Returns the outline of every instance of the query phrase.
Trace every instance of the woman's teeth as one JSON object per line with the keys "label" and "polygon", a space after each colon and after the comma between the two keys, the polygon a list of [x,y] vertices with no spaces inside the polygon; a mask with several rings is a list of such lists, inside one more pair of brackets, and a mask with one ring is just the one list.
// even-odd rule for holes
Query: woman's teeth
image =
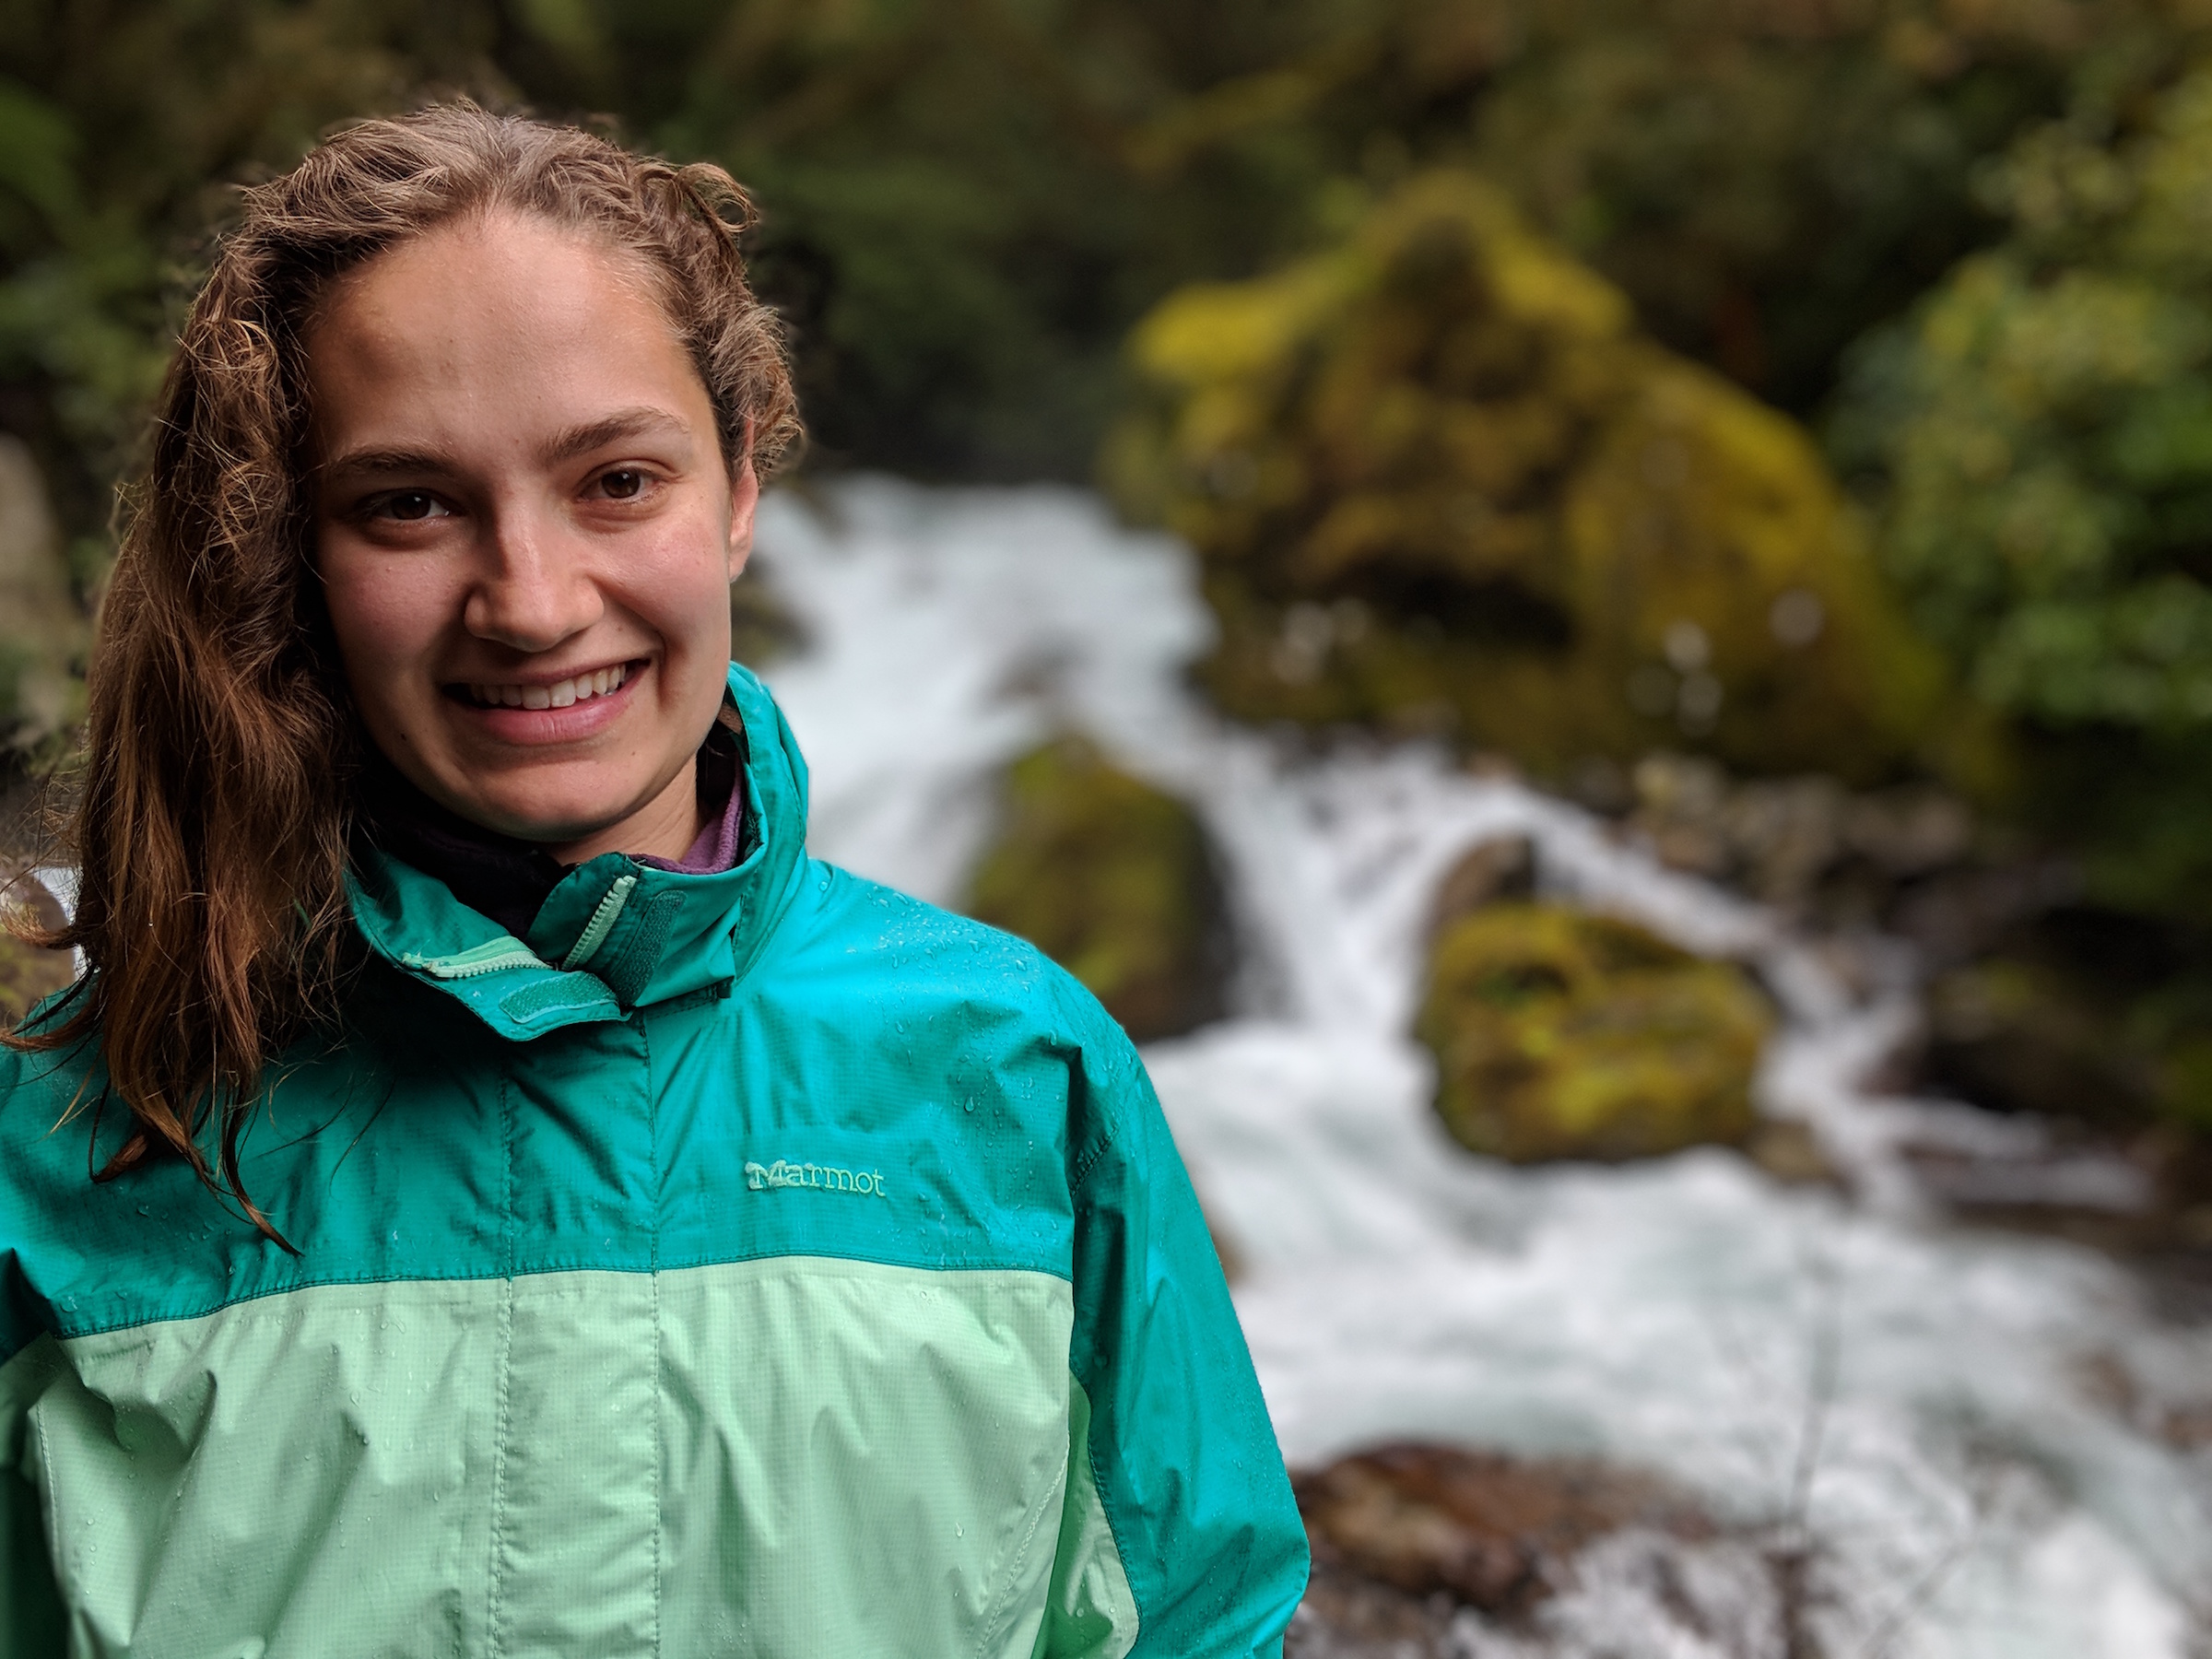
{"label": "woman's teeth", "polygon": [[476,683],[469,686],[470,694],[479,704],[538,710],[564,708],[618,688],[628,677],[627,664],[582,675],[551,685],[521,686]]}

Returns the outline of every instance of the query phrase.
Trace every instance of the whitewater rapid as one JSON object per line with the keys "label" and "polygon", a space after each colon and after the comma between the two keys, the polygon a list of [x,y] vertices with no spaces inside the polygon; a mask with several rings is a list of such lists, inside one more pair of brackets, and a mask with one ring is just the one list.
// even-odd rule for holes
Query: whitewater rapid
{"label": "whitewater rapid", "polygon": [[[1912,1018],[1902,982],[1853,992],[1758,906],[1658,865],[1576,807],[1505,779],[1472,777],[1430,747],[1307,748],[1218,721],[1187,690],[1183,670],[1210,637],[1188,552],[1167,538],[1121,529],[1091,496],[1053,488],[936,490],[869,477],[772,495],[760,510],[759,558],[806,641],[767,673],[812,766],[815,852],[935,901],[953,903],[991,829],[995,771],[1051,734],[1083,731],[1124,766],[1193,802],[1223,853],[1241,954],[1231,1018],[1146,1053],[1182,1153],[1241,1268],[1235,1298],[1287,1458],[1307,1465],[1376,1441],[1418,1437],[1530,1453],[1589,1453],[1663,1472],[1741,1524],[1798,1520],[1816,1543],[1819,1620],[1829,1652],[1951,1659],[2183,1659],[2212,1627],[2212,1453],[2170,1446],[2111,1403],[2114,1375],[2146,1397],[2212,1393],[2212,1332],[2160,1324],[2129,1275],[2087,1250],[1948,1229],[1923,1206],[1897,1151],[1901,1137],[1951,1138],[1995,1157],[2034,1132],[1976,1113],[1869,1095],[1858,1082]],[[1689,947],[1756,964],[1786,1014],[1759,1080],[1763,1110],[1806,1123],[1855,1194],[1779,1185],[1735,1154],[1713,1150],[1619,1168],[1514,1169],[1470,1156],[1444,1136],[1429,1108],[1430,1067],[1409,1036],[1423,917],[1440,877],[1469,845],[1505,833],[1530,838],[1547,890],[1636,917]],[[2125,1172],[2083,1167],[2080,1182],[2125,1182]]]}

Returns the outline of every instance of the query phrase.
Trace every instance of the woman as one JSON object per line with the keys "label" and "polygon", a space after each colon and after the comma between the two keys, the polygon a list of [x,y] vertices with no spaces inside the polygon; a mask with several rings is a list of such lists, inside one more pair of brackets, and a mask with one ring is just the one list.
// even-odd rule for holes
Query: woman
{"label": "woman", "polygon": [[744,199],[718,170],[643,160],[583,134],[454,106],[350,129],[247,199],[189,318],[101,623],[77,841],[85,981],[28,1020],[6,1061],[0,1201],[0,1453],[15,1477],[7,1612],[24,1646],[61,1621],[74,1653],[188,1654],[1219,1654],[1275,1652],[1303,1583],[1303,1535],[1203,1223],[1135,1054],[1090,998],[1024,945],[806,858],[804,765],[771,699],[728,655],[726,586],[746,561],[758,488],[797,429],[773,320],[747,293],[731,228]]}

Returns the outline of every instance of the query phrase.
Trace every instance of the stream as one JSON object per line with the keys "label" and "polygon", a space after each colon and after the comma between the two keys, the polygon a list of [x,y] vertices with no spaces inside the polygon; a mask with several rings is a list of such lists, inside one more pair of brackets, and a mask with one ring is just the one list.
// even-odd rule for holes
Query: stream
{"label": "stream", "polygon": [[[1223,855],[1241,953],[1230,1018],[1145,1052],[1181,1150],[1240,1267],[1234,1296],[1287,1459],[1303,1468],[1379,1442],[1419,1439],[1537,1456],[1590,1456],[1658,1474],[1739,1528],[1793,1528],[1810,1551],[1820,1651],[1831,1659],[2200,1659],[2212,1642],[2212,1445],[2159,1430],[2159,1415],[2212,1400],[2212,1328],[2163,1317],[2136,1276],[2110,1258],[2065,1242],[1954,1226],[1920,1194],[1903,1145],[1952,1147],[2030,1196],[2125,1206],[2139,1177],[2118,1159],[2046,1158],[2034,1125],[1862,1086],[1913,1022],[1911,963],[1900,949],[1853,975],[1747,900],[1665,868],[1596,817],[1512,780],[1471,775],[1433,746],[1306,746],[1222,722],[1186,688],[1183,671],[1210,634],[1189,553],[1167,538],[1122,529],[1093,496],[1060,488],[933,489],[866,477],[769,497],[758,525],[762,574],[806,637],[766,672],[812,766],[815,852],[936,902],[953,904],[992,828],[994,772],[1049,735],[1080,730],[1123,766],[1194,803]],[[1783,1009],[1757,1085],[1762,1112],[1806,1125],[1845,1186],[1785,1185],[1718,1148],[1621,1167],[1515,1168],[1470,1156],[1446,1136],[1430,1109],[1430,1065],[1409,1037],[1426,911],[1441,877],[1472,844],[1504,834],[1527,838],[1547,893],[1635,918],[1687,947],[1750,964]],[[1532,1654],[1736,1656],[1726,1607],[1765,1594],[1719,1543],[1669,1569],[1710,1616],[1677,1620],[1636,1561],[1599,1564],[1551,1606],[1541,1640],[1465,1618],[1453,1638],[1471,1659]]]}

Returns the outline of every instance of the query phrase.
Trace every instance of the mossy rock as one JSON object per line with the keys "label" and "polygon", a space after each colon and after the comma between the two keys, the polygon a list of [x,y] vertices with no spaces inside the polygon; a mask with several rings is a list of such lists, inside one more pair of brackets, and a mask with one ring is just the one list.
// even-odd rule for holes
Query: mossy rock
{"label": "mossy rock", "polygon": [[1662,1155],[1702,1143],[1740,1144],[1755,1127],[1750,1082],[1774,1016],[1747,975],[1732,965],[1696,958],[1625,922],[1541,903],[1489,906],[1448,926],[1434,943],[1417,1035],[1436,1055],[1439,1070],[1438,1110],[1453,1135],[1472,1150],[1522,1163],[1563,1159],[1618,1160]]}
{"label": "mossy rock", "polygon": [[1161,520],[1197,548],[1222,634],[1201,675],[1221,705],[1240,717],[1413,727],[1511,754],[1541,772],[1687,742],[1745,769],[1878,776],[1916,747],[1943,690],[1941,666],[1886,600],[1856,520],[1806,432],[1783,416],[1640,334],[1618,290],[1527,229],[1500,194],[1467,174],[1421,174],[1373,207],[1340,245],[1260,280],[1181,289],[1139,324],[1131,349],[1154,398],[1109,444],[1108,478],[1133,514]]}
{"label": "mossy rock", "polygon": [[731,655],[735,660],[756,670],[772,665],[804,648],[808,642],[807,630],[782,597],[771,575],[756,560],[730,588],[732,640]]}
{"label": "mossy rock", "polygon": [[2178,975],[2148,993],[2117,988],[2092,965],[2030,950],[1988,956],[1940,975],[1929,988],[1922,1077],[1926,1086],[1996,1112],[2020,1112],[2125,1133],[2161,1120],[2200,1134],[2212,1132],[2212,1040],[2204,1035],[2212,1008],[2212,985],[2201,976]]}
{"label": "mossy rock", "polygon": [[1029,939],[1088,986],[1134,1039],[1141,1041],[1182,1033],[1221,1015],[1227,964],[1227,923],[1214,860],[1199,821],[1184,803],[1109,765],[1088,742],[1064,738],[1014,763],[1006,779],[1006,820],[971,882],[969,914]]}

